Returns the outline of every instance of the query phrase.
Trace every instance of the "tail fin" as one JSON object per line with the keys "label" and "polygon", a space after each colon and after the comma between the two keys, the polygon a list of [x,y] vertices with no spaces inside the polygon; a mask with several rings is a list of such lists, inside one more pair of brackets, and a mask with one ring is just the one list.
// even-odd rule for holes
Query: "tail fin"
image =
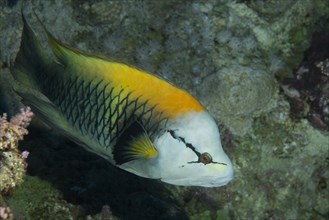
{"label": "tail fin", "polygon": [[15,79],[25,86],[36,88],[38,87],[36,82],[36,78],[41,74],[45,73],[51,62],[50,59],[45,50],[38,41],[30,26],[28,24],[22,11],[22,17],[24,26],[23,27],[20,49],[16,58],[14,64],[11,68],[11,71]]}

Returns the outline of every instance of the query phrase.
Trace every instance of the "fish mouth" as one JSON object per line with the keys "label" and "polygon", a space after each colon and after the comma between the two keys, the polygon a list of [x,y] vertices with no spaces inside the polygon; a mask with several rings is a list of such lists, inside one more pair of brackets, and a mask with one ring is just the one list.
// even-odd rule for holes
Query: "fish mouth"
{"label": "fish mouth", "polygon": [[189,172],[189,175],[185,175],[180,177],[180,178],[176,176],[176,178],[173,177],[161,178],[161,181],[164,182],[175,185],[185,186],[189,186],[212,187],[219,187],[223,186],[227,184],[232,180],[234,176],[234,172],[233,167],[230,161],[228,160],[224,162],[228,163],[227,164],[226,166],[216,164],[212,164],[204,165],[202,166],[210,166],[207,173],[205,171],[203,175],[202,176],[201,172]]}
{"label": "fish mouth", "polygon": [[192,186],[211,187],[220,187],[228,184],[233,178],[233,172],[231,172],[227,174],[229,175],[223,176],[217,177],[217,178],[213,176],[203,176],[196,178],[191,178],[171,179],[161,179],[162,182],[164,182],[175,185],[186,186]]}

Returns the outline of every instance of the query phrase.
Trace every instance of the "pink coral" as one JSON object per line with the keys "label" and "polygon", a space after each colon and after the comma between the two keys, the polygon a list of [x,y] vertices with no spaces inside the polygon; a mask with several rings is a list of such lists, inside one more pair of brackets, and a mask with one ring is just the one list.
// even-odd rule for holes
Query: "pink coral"
{"label": "pink coral", "polygon": [[25,174],[27,165],[26,160],[30,152],[26,151],[20,152],[18,148],[18,141],[23,139],[24,135],[29,134],[26,128],[29,124],[32,118],[33,114],[30,109],[31,108],[27,107],[22,109],[21,108],[21,112],[12,118],[9,123],[7,119],[7,114],[3,114],[3,117],[0,116],[0,168],[0,193],[5,194],[10,193],[16,186],[22,182]]}
{"label": "pink coral", "polygon": [[6,113],[4,113],[2,117],[0,115],[0,150],[3,148],[10,148],[15,147],[16,144],[18,140],[22,140],[24,135],[28,134],[28,130],[26,128],[29,124],[32,118],[33,114],[29,106],[21,109],[21,113],[15,116],[8,122]]}
{"label": "pink coral", "polygon": [[12,219],[13,217],[13,215],[9,207],[4,207],[0,206],[0,219]]}
{"label": "pink coral", "polygon": [[7,133],[5,130],[6,127],[10,129],[15,132],[16,135],[19,140],[23,139],[23,136],[27,134],[28,134],[28,132],[26,128],[29,125],[32,118],[33,114],[29,106],[21,109],[21,113],[13,117],[10,121],[10,123],[8,123],[6,114],[3,115],[3,117],[0,117],[0,137],[5,135]]}

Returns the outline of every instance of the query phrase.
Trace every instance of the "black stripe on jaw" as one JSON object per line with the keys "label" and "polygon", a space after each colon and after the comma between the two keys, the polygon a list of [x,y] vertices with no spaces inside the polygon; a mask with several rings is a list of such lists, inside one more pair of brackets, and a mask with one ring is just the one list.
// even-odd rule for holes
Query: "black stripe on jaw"
{"label": "black stripe on jaw", "polygon": [[196,150],[194,146],[190,143],[186,143],[185,139],[182,137],[176,135],[174,130],[168,130],[168,131],[173,138],[181,141],[186,145],[186,147],[190,148],[198,157],[198,159],[201,155],[201,153]]}
{"label": "black stripe on jaw", "polygon": [[[187,148],[191,149],[197,156],[198,157],[198,161],[191,161],[187,163],[204,163],[202,164],[206,165],[210,163],[225,165],[228,165],[225,163],[217,162],[212,160],[212,158],[209,162],[205,163],[202,159],[202,157],[205,153],[202,154],[196,150],[196,149],[191,143],[187,143],[184,138],[177,135],[176,135],[174,130],[167,130],[173,138],[183,142]],[[207,152],[206,154],[208,154]]]}

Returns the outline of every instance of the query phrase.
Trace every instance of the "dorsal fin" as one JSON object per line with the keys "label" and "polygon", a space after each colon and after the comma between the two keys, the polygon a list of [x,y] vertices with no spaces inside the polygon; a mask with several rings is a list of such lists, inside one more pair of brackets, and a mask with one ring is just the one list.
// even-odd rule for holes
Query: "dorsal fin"
{"label": "dorsal fin", "polygon": [[23,12],[22,11],[23,28],[20,49],[17,55],[14,63],[11,67],[11,72],[16,80],[20,82],[23,85],[27,87],[37,89],[38,85],[35,80],[36,76],[43,72],[45,72],[51,63],[51,61],[48,56],[44,49],[38,41],[32,29],[27,22]]}
{"label": "dorsal fin", "polygon": [[60,63],[64,64],[64,66],[68,62],[78,58],[84,58],[82,57],[98,59],[110,62],[114,62],[104,56],[93,54],[70,46],[62,43],[58,40],[44,27],[48,37],[48,43],[54,54]]}

